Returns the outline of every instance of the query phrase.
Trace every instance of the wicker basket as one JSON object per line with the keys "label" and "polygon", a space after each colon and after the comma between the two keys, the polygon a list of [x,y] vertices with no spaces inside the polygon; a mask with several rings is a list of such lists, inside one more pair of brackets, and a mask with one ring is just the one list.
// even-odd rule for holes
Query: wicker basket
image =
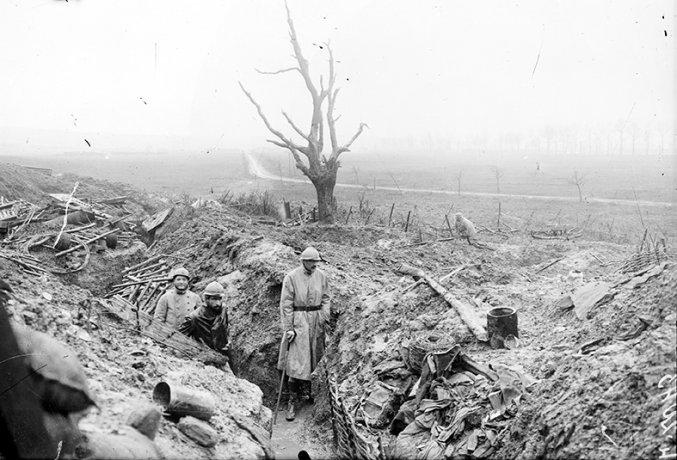
{"label": "wicker basket", "polygon": [[415,335],[410,339],[408,343],[401,347],[400,351],[409,370],[413,373],[420,374],[423,360],[429,352],[437,350],[444,350],[451,347],[456,343],[453,339],[444,336],[438,333],[430,332]]}

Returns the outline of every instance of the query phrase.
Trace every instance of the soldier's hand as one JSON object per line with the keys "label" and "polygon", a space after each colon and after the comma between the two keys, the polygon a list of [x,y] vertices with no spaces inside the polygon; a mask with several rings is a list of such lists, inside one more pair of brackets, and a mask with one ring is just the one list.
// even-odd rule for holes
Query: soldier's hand
{"label": "soldier's hand", "polygon": [[295,331],[291,330],[290,330],[286,332],[286,336],[288,343],[289,343],[293,342],[296,336],[296,335]]}

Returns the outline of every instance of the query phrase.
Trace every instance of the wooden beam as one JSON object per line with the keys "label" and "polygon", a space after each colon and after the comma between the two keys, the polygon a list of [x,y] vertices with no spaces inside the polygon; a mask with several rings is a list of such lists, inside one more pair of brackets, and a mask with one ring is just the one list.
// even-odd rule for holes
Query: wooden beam
{"label": "wooden beam", "polygon": [[476,337],[479,341],[488,341],[488,336],[486,330],[481,321],[471,306],[452,296],[452,294],[437,281],[420,269],[403,263],[397,270],[400,273],[423,279],[430,287],[443,297],[445,301],[453,307],[466,325]]}

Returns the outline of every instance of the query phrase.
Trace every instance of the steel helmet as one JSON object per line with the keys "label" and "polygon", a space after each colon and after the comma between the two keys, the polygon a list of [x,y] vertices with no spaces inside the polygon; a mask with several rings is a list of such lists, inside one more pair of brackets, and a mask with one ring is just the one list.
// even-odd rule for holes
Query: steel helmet
{"label": "steel helmet", "polygon": [[300,258],[303,261],[314,261],[318,262],[321,261],[320,255],[318,251],[313,247],[308,247],[301,253]]}
{"label": "steel helmet", "polygon": [[204,295],[207,296],[223,296],[224,292],[225,292],[224,287],[219,283],[215,281],[213,281],[207,285],[204,291]]}
{"label": "steel helmet", "polygon": [[188,279],[190,279],[190,275],[188,271],[188,270],[183,267],[177,267],[170,272],[169,277],[172,281],[173,280],[178,276],[183,276],[187,278]]}

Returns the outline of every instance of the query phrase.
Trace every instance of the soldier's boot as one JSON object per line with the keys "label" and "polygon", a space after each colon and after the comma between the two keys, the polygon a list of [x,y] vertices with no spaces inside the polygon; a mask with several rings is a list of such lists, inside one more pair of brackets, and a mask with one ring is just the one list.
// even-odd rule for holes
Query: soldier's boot
{"label": "soldier's boot", "polygon": [[295,392],[291,392],[288,403],[288,406],[286,416],[286,420],[289,421],[293,421],[295,418],[296,413],[295,410],[295,405],[296,399],[294,393]]}

